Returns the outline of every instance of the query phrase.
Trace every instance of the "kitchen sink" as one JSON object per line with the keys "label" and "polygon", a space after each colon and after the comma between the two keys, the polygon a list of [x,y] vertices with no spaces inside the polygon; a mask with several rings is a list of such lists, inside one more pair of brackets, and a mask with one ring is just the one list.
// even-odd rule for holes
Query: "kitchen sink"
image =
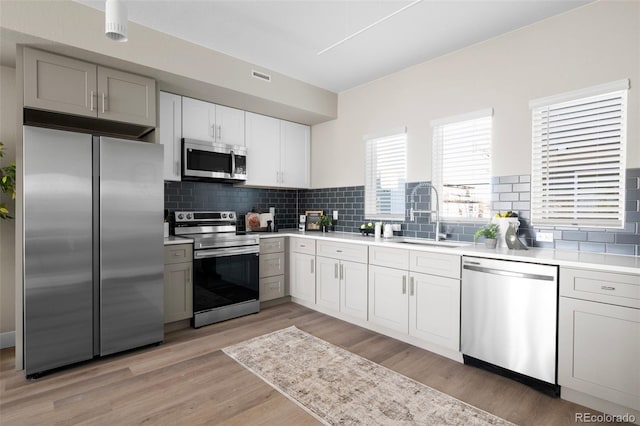
{"label": "kitchen sink", "polygon": [[418,239],[405,238],[401,239],[397,239],[391,240],[394,242],[413,245],[431,246],[438,247],[446,247],[453,248],[465,246],[472,244],[467,242],[453,241],[437,241],[429,239]]}

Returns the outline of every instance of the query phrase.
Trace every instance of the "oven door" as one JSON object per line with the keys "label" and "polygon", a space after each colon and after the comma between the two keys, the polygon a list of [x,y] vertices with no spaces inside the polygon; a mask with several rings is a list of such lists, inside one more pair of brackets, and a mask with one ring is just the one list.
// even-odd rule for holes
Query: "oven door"
{"label": "oven door", "polygon": [[243,302],[259,300],[259,246],[253,247],[241,247],[205,250],[198,250],[194,252],[193,269],[193,301],[194,313],[202,312]]}

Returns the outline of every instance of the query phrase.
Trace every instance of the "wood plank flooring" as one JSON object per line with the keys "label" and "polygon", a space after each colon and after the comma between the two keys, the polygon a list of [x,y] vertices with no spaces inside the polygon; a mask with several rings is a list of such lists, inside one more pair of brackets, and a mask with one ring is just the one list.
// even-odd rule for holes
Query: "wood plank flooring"
{"label": "wood plank flooring", "polygon": [[12,348],[0,350],[0,422],[1,426],[20,425],[136,425],[140,424],[165,425],[250,425],[271,424],[298,425],[319,424],[312,416],[224,354],[220,349],[253,337],[293,325],[305,331],[484,410],[521,425],[573,425],[575,413],[593,411],[566,401],[551,398],[516,382],[451,360],[322,314],[293,303],[287,303],[262,310],[260,313],[201,328],[181,330],[167,334],[163,344],[89,362],[53,373],[34,381],[25,380],[23,372],[14,371],[14,353]]}

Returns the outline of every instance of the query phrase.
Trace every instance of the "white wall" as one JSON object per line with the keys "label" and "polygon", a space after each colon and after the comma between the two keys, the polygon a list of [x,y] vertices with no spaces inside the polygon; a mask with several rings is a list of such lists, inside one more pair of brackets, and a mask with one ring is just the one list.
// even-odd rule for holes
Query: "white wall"
{"label": "white wall", "polygon": [[404,126],[408,128],[408,181],[427,180],[431,179],[431,120],[490,107],[494,107],[493,176],[530,174],[531,148],[530,100],[625,78],[630,78],[628,152],[627,167],[640,167],[640,0],[597,2],[437,59],[409,68],[368,84],[339,94],[338,119],[312,126],[312,184],[315,188],[364,185],[364,135]]}
{"label": "white wall", "polygon": [[[15,246],[15,226],[14,221],[2,221],[0,223],[0,333],[10,332],[15,330]],[[15,161],[15,156],[17,133],[16,114],[15,69],[1,66],[0,71],[0,140],[5,144],[5,156],[0,164],[5,167],[11,161]],[[8,202],[11,212],[15,212],[13,203],[9,197],[3,196],[2,200]]]}

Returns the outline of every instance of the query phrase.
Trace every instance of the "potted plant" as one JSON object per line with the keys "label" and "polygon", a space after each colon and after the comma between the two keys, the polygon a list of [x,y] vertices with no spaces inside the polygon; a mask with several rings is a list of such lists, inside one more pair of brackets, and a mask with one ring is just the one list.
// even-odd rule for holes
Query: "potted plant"
{"label": "potted plant", "polygon": [[323,233],[329,231],[329,227],[333,226],[332,220],[329,216],[323,215],[319,217],[318,224],[321,228]]}
{"label": "potted plant", "polygon": [[[1,192],[10,195],[12,200],[16,198],[16,164],[12,160],[8,166],[0,167],[0,186]],[[6,203],[0,203],[0,219],[5,220],[13,219]],[[2,142],[0,142],[0,158],[4,157],[4,146]]]}
{"label": "potted plant", "polygon": [[474,237],[474,241],[476,241],[481,237],[485,237],[485,245],[487,248],[494,249],[496,248],[497,241],[498,227],[495,223],[489,223],[477,230]]}

